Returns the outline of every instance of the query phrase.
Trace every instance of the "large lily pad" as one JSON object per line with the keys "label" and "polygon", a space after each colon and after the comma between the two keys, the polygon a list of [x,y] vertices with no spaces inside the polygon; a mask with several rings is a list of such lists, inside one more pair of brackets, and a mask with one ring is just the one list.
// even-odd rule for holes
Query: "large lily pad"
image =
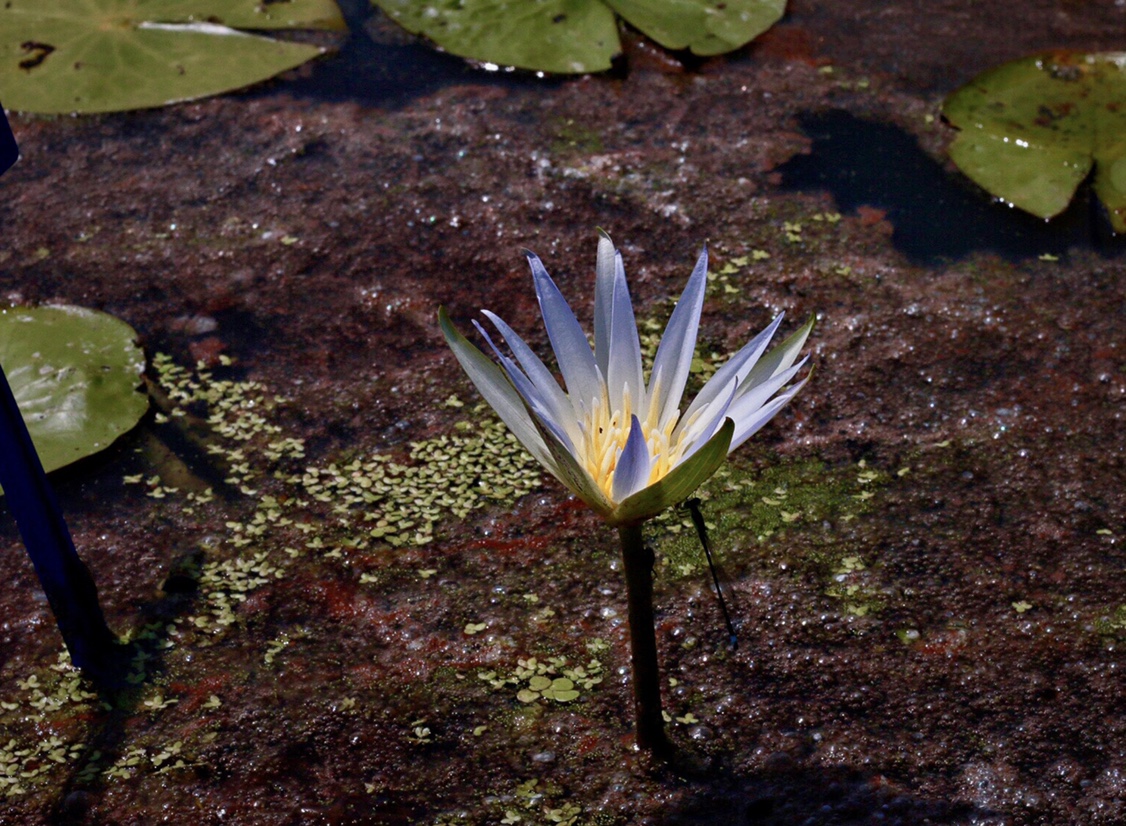
{"label": "large lily pad", "polygon": [[449,52],[475,60],[553,73],[580,73],[606,70],[621,47],[614,12],[667,48],[688,49],[699,55],[713,55],[739,48],[770,27],[782,16],[786,0],[540,0],[371,0],[411,33],[424,35]]}
{"label": "large lily pad", "polygon": [[0,311],[0,361],[45,470],[52,471],[102,450],[135,426],[148,407],[148,396],[138,391],[145,356],[135,343],[136,332],[121,320],[101,312],[73,306],[44,306],[32,308],[12,308]]}
{"label": "large lily pad", "polygon": [[1064,210],[1078,187],[1094,166],[1094,191],[1107,208],[1115,232],[1126,232],[1126,53],[1084,53],[1058,52],[1020,59],[989,70],[947,98],[942,111],[949,122],[960,130],[950,149],[950,156],[962,171],[989,192],[1034,215],[1048,219]]}
{"label": "large lily pad", "polygon": [[320,47],[248,34],[238,29],[344,29],[344,22],[333,0],[290,0],[272,3],[253,0],[6,0],[0,8],[0,98],[8,108],[39,113],[105,112],[159,106],[241,88],[295,67],[323,53]]}

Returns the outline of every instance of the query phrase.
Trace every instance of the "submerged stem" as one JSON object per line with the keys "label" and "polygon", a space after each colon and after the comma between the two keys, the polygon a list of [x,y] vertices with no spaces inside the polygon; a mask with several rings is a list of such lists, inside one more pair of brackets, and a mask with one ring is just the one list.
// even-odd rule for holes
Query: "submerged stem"
{"label": "submerged stem", "polygon": [[636,735],[638,748],[662,756],[668,756],[673,748],[665,733],[663,720],[653,604],[653,575],[654,553],[644,543],[640,524],[618,525],[627,584],[628,616],[631,646],[631,658],[635,697]]}

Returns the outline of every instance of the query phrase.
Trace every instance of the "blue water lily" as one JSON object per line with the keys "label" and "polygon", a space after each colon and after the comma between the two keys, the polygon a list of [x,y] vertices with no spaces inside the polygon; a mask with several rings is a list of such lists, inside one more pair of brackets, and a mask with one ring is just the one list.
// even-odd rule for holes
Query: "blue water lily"
{"label": "blue water lily", "polygon": [[493,312],[482,311],[509,349],[507,356],[480,323],[473,322],[500,362],[500,368],[455,328],[443,309],[439,318],[446,340],[477,389],[523,445],[559,481],[613,525],[637,524],[686,499],[719,468],[727,455],[758,431],[803,387],[808,378],[792,383],[809,357],[795,363],[812,327],[812,319],[765,356],[764,352],[782,321],[783,313],[719,368],[685,410],[681,404],[695,348],[707,277],[707,249],[702,250],[687,285],[668,322],[646,383],[644,379],[641,348],[621,256],[607,234],[601,233],[597,252],[593,349],[566,300],[535,253],[527,253],[542,315],[564,387],[521,337]]}

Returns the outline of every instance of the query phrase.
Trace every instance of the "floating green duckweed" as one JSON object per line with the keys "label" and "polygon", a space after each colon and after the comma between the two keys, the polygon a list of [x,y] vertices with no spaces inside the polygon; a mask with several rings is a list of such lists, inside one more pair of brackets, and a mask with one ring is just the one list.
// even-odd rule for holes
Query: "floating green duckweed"
{"label": "floating green duckweed", "polygon": [[178,740],[163,746],[151,747],[131,747],[118,757],[111,766],[104,770],[104,777],[123,779],[130,779],[142,770],[163,774],[185,768],[189,765],[182,754],[184,746],[183,741]]}
{"label": "floating green duckweed", "polygon": [[17,739],[9,739],[6,745],[0,747],[0,794],[6,797],[15,797],[25,794],[33,787],[47,781],[59,765],[68,765],[79,758],[84,748],[81,743],[68,743],[56,735],[50,735],[29,746],[21,748]]}
{"label": "floating green duckweed", "polygon": [[[510,790],[497,793],[491,791],[488,796],[493,802],[494,813],[488,822],[511,826],[577,826],[582,820],[583,811],[580,806],[566,799],[566,791],[554,782],[538,778],[532,778],[519,783]],[[432,821],[432,826],[466,826],[471,822],[462,814],[445,813]]]}
{"label": "floating green duckweed", "polygon": [[[740,468],[737,462],[726,465],[700,490],[705,500],[703,509],[708,528],[723,536],[726,544],[733,545],[765,543],[784,530],[836,521],[847,522],[868,509],[873,490],[887,484],[890,476],[863,463],[834,469],[815,459],[797,462],[772,465],[752,477]],[[692,575],[704,561],[688,514],[683,511],[671,511],[654,521],[659,537],[656,543],[666,565],[681,575]]]}
{"label": "floating green duckweed", "polygon": [[477,672],[477,677],[495,690],[507,690],[516,689],[515,696],[521,703],[529,704],[541,699],[564,703],[572,702],[580,697],[583,690],[589,691],[603,680],[603,667],[599,660],[592,658],[585,667],[581,665],[570,666],[566,657],[559,656],[540,660],[534,657],[518,659],[516,668],[508,674],[495,670]]}
{"label": "floating green duckweed", "polygon": [[[169,416],[203,420],[216,437],[207,442],[207,452],[223,462],[228,474],[224,481],[247,497],[258,497],[259,507],[251,524],[227,523],[235,546],[250,545],[273,527],[292,527],[307,535],[304,548],[338,557],[373,546],[420,546],[432,542],[440,525],[452,516],[462,520],[471,512],[490,503],[507,503],[540,487],[540,470],[497,420],[482,417],[483,404],[469,410],[476,420],[457,423],[454,434],[412,443],[404,460],[379,451],[340,462],[294,468],[294,462],[305,458],[304,440],[285,435],[269,416],[287,400],[270,394],[258,382],[218,379],[209,370],[188,371],[161,354],[152,360],[160,382],[172,406]],[[150,477],[144,484],[161,498],[179,491],[161,485],[158,477]],[[267,495],[262,489],[267,480],[280,480],[284,487]],[[187,495],[198,505],[211,500],[212,491]],[[325,508],[331,513],[317,525],[309,520]],[[305,511],[300,519],[282,516],[283,509]],[[465,406],[455,396],[446,406]]]}
{"label": "floating green duckweed", "polygon": [[57,780],[58,768],[72,765],[82,757],[85,747],[81,738],[63,739],[56,724],[61,720],[93,712],[98,696],[84,689],[80,673],[71,664],[65,649],[59,654],[57,662],[43,678],[33,675],[17,682],[18,696],[0,701],[0,717],[6,741],[0,745],[0,797],[18,797],[39,787],[53,785]]}
{"label": "floating green duckweed", "polygon": [[1108,615],[1100,617],[1095,623],[1096,632],[1102,636],[1126,638],[1126,604],[1118,606],[1115,610]]}
{"label": "floating green duckweed", "polygon": [[425,745],[432,742],[432,733],[425,720],[416,720],[410,724],[410,731],[407,738],[410,743],[417,745]]}
{"label": "floating green duckweed", "polygon": [[[165,649],[186,645],[208,647],[239,627],[246,616],[243,606],[253,592],[285,578],[294,561],[310,553],[349,565],[369,551],[430,543],[449,524],[490,503],[506,503],[539,487],[539,470],[499,422],[482,416],[483,406],[466,409],[471,419],[458,424],[454,435],[413,443],[404,458],[375,452],[343,461],[307,465],[304,441],[286,433],[274,420],[287,401],[256,382],[222,378],[205,369],[188,370],[160,353],[152,361],[163,406],[162,426],[175,427],[221,468],[225,487],[221,494],[206,486],[194,490],[164,482],[159,473],[126,475],[124,482],[141,487],[159,509],[166,502],[181,513],[226,513],[222,536],[201,542],[198,556],[181,571],[199,585],[193,613],[125,635]],[[58,782],[58,769],[81,761],[76,777],[80,783],[129,779],[141,772],[165,772],[191,765],[187,751],[215,739],[215,732],[202,732],[190,743],[133,745],[111,762],[98,753],[85,754],[83,724],[69,737],[43,734],[57,718],[69,720],[95,712],[98,698],[83,689],[80,676],[63,653],[51,679],[33,675],[18,682],[19,696],[0,698],[0,721],[9,737],[0,750],[0,796],[17,796]],[[180,700],[164,687],[148,685],[150,652],[141,646],[126,682],[138,687],[138,708],[156,716],[176,706]],[[292,634],[273,638],[260,650],[263,663],[273,665],[292,641]],[[199,706],[205,714],[222,706],[221,697],[213,694]],[[435,567],[411,570],[422,582],[438,573]],[[460,400],[450,399],[448,407],[466,407]],[[560,703],[567,696],[559,685]]]}
{"label": "floating green duckweed", "polygon": [[878,589],[870,582],[866,564],[860,556],[851,555],[842,557],[832,571],[830,583],[824,592],[828,596],[841,600],[843,612],[852,616],[863,617],[874,613],[882,607],[882,601]]}

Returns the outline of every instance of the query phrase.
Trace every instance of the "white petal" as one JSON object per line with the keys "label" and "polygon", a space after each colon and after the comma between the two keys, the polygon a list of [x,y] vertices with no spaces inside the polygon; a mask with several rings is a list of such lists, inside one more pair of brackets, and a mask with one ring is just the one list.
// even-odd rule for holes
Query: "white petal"
{"label": "white petal", "polygon": [[766,405],[774,394],[796,375],[808,360],[808,356],[798,364],[772,377],[757,385],[750,386],[746,382],[738,388],[735,399],[729,410],[728,415],[736,422],[736,435],[739,435],[741,422],[750,419],[756,415],[758,409]]}
{"label": "white petal", "polygon": [[[485,330],[478,322],[474,321],[474,325],[487,342],[500,362],[512,384],[540,424],[549,430],[573,453],[574,449],[572,437],[567,433],[567,422],[572,419],[570,404],[566,405],[561,415],[552,408],[551,400],[545,397],[513,361],[502,353]],[[549,383],[558,389],[558,385],[553,381]]]}
{"label": "white petal", "polygon": [[725,419],[733,417],[729,411],[736,395],[738,385],[735,376],[728,383],[723,396],[709,407],[700,411],[695,420],[689,424],[682,438],[688,446],[678,463],[683,463],[714,435]]}
{"label": "white petal", "polygon": [[604,377],[608,374],[610,345],[611,315],[615,269],[615,248],[609,235],[600,229],[597,256],[594,313],[595,353],[597,364]]}
{"label": "white petal", "polygon": [[737,448],[766,424],[784,406],[796,395],[806,383],[809,377],[791,387],[761,408],[750,418],[738,424],[730,446],[729,452]]}
{"label": "white petal", "polygon": [[707,254],[706,246],[701,253],[686,287],[670,318],[658,348],[650,381],[650,404],[658,405],[658,426],[663,429],[676,413],[679,406],[695,350],[701,310],[706,286]]}
{"label": "white petal", "polygon": [[558,463],[549,450],[519,394],[498,367],[457,331],[442,307],[439,313],[440,324],[447,342],[464,370],[481,394],[513,434],[538,462],[558,477],[560,471]]}
{"label": "white petal", "polygon": [[711,404],[725,393],[732,379],[745,377],[761,356],[784,317],[784,313],[780,313],[770,324],[728,360],[707,382],[682,416],[673,434],[674,440],[697,411]]}
{"label": "white petal", "polygon": [[574,410],[564,391],[559,385],[555,377],[519,335],[512,330],[503,320],[490,311],[482,310],[483,314],[491,321],[501,335],[541,397],[550,416],[568,434],[568,440],[572,442],[578,439],[578,426],[574,416]]}
{"label": "white petal", "polygon": [[751,387],[789,368],[793,364],[813,327],[814,319],[810,318],[804,325],[788,337],[764,357],[760,359],[743,379],[741,387]]}
{"label": "white petal", "polygon": [[573,403],[575,399],[591,399],[602,394],[602,383],[591,348],[573,312],[536,255],[528,251],[527,255],[532,270],[538,299],[547,332],[568,392]]}
{"label": "white petal", "polygon": [[618,459],[614,473],[612,487],[612,497],[615,502],[621,502],[634,493],[647,485],[650,473],[651,460],[641,424],[636,415],[632,416],[630,432],[625,445]]}
{"label": "white petal", "polygon": [[626,282],[624,270],[620,253],[615,253],[615,273],[613,285],[608,371],[605,375],[611,409],[625,412],[624,397],[627,386],[631,401],[631,412],[645,413],[645,393],[639,337]]}

